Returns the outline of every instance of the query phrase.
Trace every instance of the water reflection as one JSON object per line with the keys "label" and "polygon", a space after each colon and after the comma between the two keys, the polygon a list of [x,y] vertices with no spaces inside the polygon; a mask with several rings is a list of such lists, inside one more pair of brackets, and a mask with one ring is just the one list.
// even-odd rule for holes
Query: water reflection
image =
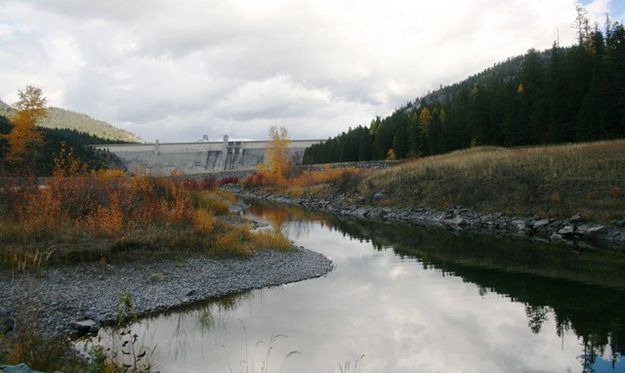
{"label": "water reflection", "polygon": [[[601,249],[573,249],[568,246],[560,246],[517,238],[511,239],[474,234],[460,234],[443,229],[418,229],[405,225],[373,223],[369,221],[348,219],[311,212],[288,206],[282,206],[278,209],[267,204],[256,204],[252,213],[266,218],[270,222],[279,221],[279,226],[284,226],[288,220],[297,237],[309,234],[309,226],[316,222],[363,242],[371,242],[376,250],[391,249],[402,258],[410,257],[418,259],[424,269],[440,269],[443,273],[458,276],[479,286],[481,297],[490,291],[524,304],[529,329],[537,335],[551,312],[555,320],[557,337],[563,337],[568,330],[581,337],[582,353],[579,357],[584,372],[592,370],[599,357],[607,357],[612,368],[616,368],[619,357],[625,354],[625,257],[622,253]],[[275,219],[277,213],[281,218]]]}
{"label": "water reflection", "polygon": [[252,213],[281,228],[298,244],[323,253],[334,261],[336,270],[324,278],[253,292],[146,320],[136,326],[147,342],[158,346],[156,362],[162,372],[249,371],[263,367],[271,371],[318,372],[346,370],[365,372],[429,372],[452,371],[482,372],[517,371],[625,371],[621,357],[625,352],[625,257],[616,252],[553,246],[523,240],[459,234],[443,230],[419,229],[343,219],[291,208],[255,204]]}

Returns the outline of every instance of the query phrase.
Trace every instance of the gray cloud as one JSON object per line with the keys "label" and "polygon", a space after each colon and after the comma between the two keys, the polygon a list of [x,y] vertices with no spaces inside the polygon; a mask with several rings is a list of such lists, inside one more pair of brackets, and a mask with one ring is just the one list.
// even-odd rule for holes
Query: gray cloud
{"label": "gray cloud", "polygon": [[[355,125],[367,124],[374,115],[386,115],[398,106],[443,84],[452,83],[510,56],[521,54],[531,47],[548,48],[559,32],[564,43],[574,40],[570,24],[574,16],[573,0],[512,0],[508,1],[486,0],[430,2],[403,0],[386,4],[371,0],[339,2],[328,0],[294,2],[285,0],[247,1],[159,1],[5,0],[0,6],[0,97],[13,102],[17,91],[28,83],[41,86],[53,105],[87,113],[133,131],[148,140],[158,138],[164,141],[194,140],[205,134],[216,139],[225,133],[242,138],[264,138],[269,125],[287,125],[293,137],[327,137]],[[594,16],[605,12],[610,4],[608,0],[596,0],[589,6]]]}

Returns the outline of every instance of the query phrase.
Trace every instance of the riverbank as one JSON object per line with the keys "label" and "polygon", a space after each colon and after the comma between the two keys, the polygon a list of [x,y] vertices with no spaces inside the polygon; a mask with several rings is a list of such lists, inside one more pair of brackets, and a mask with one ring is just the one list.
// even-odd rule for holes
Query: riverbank
{"label": "riverbank", "polygon": [[273,194],[261,189],[244,189],[234,186],[228,186],[228,190],[243,198],[258,199],[301,206],[325,212],[379,222],[399,222],[419,226],[441,226],[452,230],[493,234],[522,236],[544,241],[566,243],[579,246],[606,246],[625,251],[625,221],[611,226],[586,221],[582,215],[576,214],[567,219],[543,218],[536,216],[509,216],[500,212],[492,213],[482,213],[464,208],[456,207],[443,210],[427,208],[380,206],[366,204],[366,200],[357,194],[348,192],[332,194],[322,197],[293,197],[281,194]]}
{"label": "riverbank", "polygon": [[[183,260],[117,264],[85,263],[50,268],[42,277],[20,275],[13,278],[7,271],[0,276],[0,317],[6,320],[13,320],[19,316],[20,305],[28,305],[28,317],[35,317],[29,322],[38,325],[44,335],[65,335],[78,327],[89,325],[93,331],[102,325],[113,323],[116,319],[118,308],[118,295],[131,295],[134,315],[141,316],[162,312],[211,298],[261,288],[289,283],[322,276],[333,270],[332,262],[322,255],[300,247],[289,250],[265,250],[253,252],[248,258],[211,259],[204,256],[195,256]],[[76,321],[82,323],[72,326]]]}

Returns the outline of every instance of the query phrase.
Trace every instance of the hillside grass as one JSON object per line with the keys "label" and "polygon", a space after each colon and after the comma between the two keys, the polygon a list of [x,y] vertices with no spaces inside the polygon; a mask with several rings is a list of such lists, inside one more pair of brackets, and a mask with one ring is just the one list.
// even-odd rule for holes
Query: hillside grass
{"label": "hillside grass", "polygon": [[607,223],[617,219],[625,219],[625,140],[518,148],[480,147],[410,161],[388,170],[372,171],[359,180],[356,191],[371,202],[376,193],[382,192],[382,199],[375,203],[397,206],[429,207],[442,209],[458,206],[484,212],[500,212],[511,215],[533,215],[566,218],[580,211],[584,219]]}
{"label": "hillside grass", "polygon": [[[52,107],[47,110],[47,116],[37,125],[41,127],[51,129],[68,129],[100,138],[112,141],[136,143],[142,141],[138,136],[126,130],[114,126],[104,121],[93,118],[85,114],[75,112],[60,108]],[[15,109],[0,100],[0,114],[9,118],[15,113]]]}

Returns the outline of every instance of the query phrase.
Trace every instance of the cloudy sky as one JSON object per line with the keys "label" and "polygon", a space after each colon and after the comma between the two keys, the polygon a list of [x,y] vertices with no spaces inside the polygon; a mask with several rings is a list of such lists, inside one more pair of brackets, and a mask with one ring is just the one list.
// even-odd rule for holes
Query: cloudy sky
{"label": "cloudy sky", "polygon": [[[575,37],[570,25],[575,17],[574,0],[396,0],[392,1],[348,0],[184,0],[0,0],[0,100],[15,103],[17,90],[30,83],[41,87],[52,105],[83,112],[134,132],[147,141],[195,141],[205,134],[214,140],[227,133],[233,138],[263,139],[271,125],[288,126],[292,138],[325,138],[353,126],[368,123],[374,115],[388,115],[394,108],[443,84],[453,83],[508,57],[524,53],[528,48],[548,49],[559,33],[562,44],[571,44]],[[602,22],[606,12],[621,22],[625,17],[625,0],[585,0],[592,17]]]}

